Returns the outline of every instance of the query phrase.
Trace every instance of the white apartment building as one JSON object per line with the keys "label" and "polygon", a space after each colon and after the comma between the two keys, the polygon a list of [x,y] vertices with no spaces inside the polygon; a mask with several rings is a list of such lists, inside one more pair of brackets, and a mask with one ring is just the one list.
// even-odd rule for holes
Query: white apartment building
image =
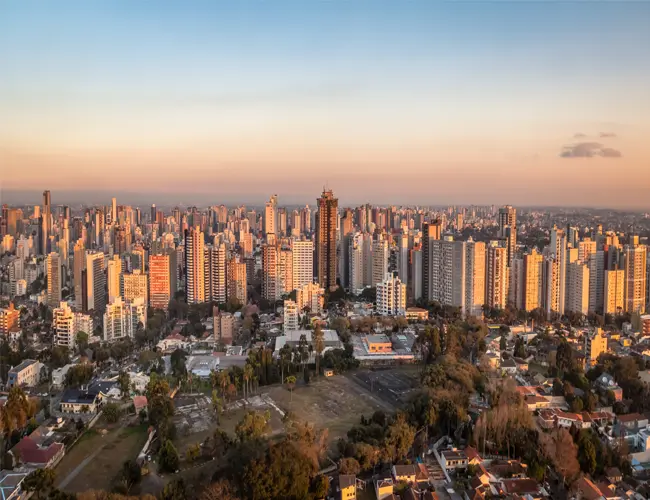
{"label": "white apartment building", "polygon": [[568,264],[567,269],[567,293],[568,299],[567,310],[575,313],[588,314],[589,306],[589,267],[580,261],[576,261]]}
{"label": "white apartment building", "polygon": [[285,332],[292,331],[297,331],[300,326],[300,312],[297,303],[292,300],[285,300],[283,308],[283,327]]}
{"label": "white apartment building", "polygon": [[308,307],[310,312],[316,314],[321,314],[323,310],[325,290],[317,283],[309,283],[296,290],[296,302],[299,312],[303,311],[305,307]]}
{"label": "white apartment building", "polygon": [[137,299],[143,299],[144,303],[148,304],[148,276],[138,269],[134,269],[132,273],[123,273],[121,278],[122,292],[122,298],[126,301],[133,301]]}
{"label": "white apartment building", "polygon": [[377,285],[377,295],[376,300],[377,308],[377,312],[382,315],[391,316],[404,316],[406,313],[406,285],[397,277],[390,274],[387,274],[382,282]]}
{"label": "white apartment building", "polygon": [[147,305],[141,297],[131,302],[125,302],[119,296],[106,307],[103,320],[104,328],[104,340],[110,342],[122,339],[128,337],[133,338],[138,327],[138,324],[146,325],[147,317]]}
{"label": "white apartment building", "polygon": [[53,309],[53,318],[54,340],[55,345],[67,347],[70,349],[74,349],[76,342],[76,337],[77,333],[82,331],[86,333],[90,336],[93,334],[93,320],[91,316],[86,314],[73,312],[66,301],[61,301],[59,307]]}
{"label": "white apartment building", "polygon": [[296,289],[313,282],[313,278],[314,274],[313,269],[314,248],[313,241],[309,240],[293,240],[292,243],[293,274],[293,287]]}

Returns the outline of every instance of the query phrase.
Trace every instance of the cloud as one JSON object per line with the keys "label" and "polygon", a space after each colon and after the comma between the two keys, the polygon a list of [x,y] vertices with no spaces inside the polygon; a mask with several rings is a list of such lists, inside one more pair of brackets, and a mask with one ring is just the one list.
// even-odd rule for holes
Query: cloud
{"label": "cloud", "polygon": [[584,138],[586,138],[586,135],[582,133],[575,133],[573,137],[577,139]]}
{"label": "cloud", "polygon": [[590,158],[600,156],[600,157],[617,158],[622,156],[621,152],[612,148],[603,147],[602,143],[592,142],[582,142],[565,146],[560,154],[560,157],[567,158]]}
{"label": "cloud", "polygon": [[616,138],[617,136],[615,133],[611,132],[601,132],[600,134],[600,138]]}

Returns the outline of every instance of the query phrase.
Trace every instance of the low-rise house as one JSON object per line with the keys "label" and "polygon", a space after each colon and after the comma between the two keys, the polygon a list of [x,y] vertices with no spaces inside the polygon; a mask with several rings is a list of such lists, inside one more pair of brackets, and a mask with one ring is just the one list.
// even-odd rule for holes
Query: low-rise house
{"label": "low-rise house", "polygon": [[9,387],[32,387],[41,382],[41,371],[44,366],[42,363],[36,360],[26,359],[16,366],[10,369],[8,373],[8,379],[7,383]]}
{"label": "low-rise house", "polygon": [[341,500],[356,500],[356,475],[338,475],[338,486],[337,490],[338,494],[338,498]]}
{"label": "low-rise house", "polygon": [[579,429],[588,428],[591,426],[591,422],[584,420],[582,414],[573,413],[567,412],[560,410],[555,410],[557,426],[560,427],[571,428],[569,427],[574,426]]}
{"label": "low-rise house", "polygon": [[60,406],[61,411],[67,413],[79,414],[84,413],[96,413],[101,403],[101,398],[98,392],[89,390],[71,389],[67,389],[63,394],[61,399]]}
{"label": "low-rise house", "polygon": [[157,348],[164,353],[172,352],[179,348],[184,349],[188,347],[190,343],[188,342],[187,338],[180,334],[180,332],[175,332],[158,342]]}
{"label": "low-rise house", "polygon": [[21,463],[32,468],[50,468],[55,466],[63,457],[65,452],[65,448],[63,444],[55,441],[51,432],[47,432],[46,428],[38,428],[29,435],[25,437],[14,446],[10,451],[14,458]]}
{"label": "low-rise house", "polygon": [[525,396],[525,403],[529,411],[532,411],[540,409],[547,408],[550,406],[550,400],[543,396],[536,395],[532,396]]}
{"label": "low-rise house", "polygon": [[375,480],[374,484],[376,497],[377,500],[392,499],[393,497],[393,488],[394,486],[392,478],[382,478]]}
{"label": "low-rise house", "polygon": [[426,321],[429,317],[429,313],[427,309],[420,308],[416,307],[411,307],[406,309],[405,315],[407,320],[422,321]]}
{"label": "low-rise house", "polygon": [[603,373],[596,379],[595,384],[596,388],[603,394],[612,393],[616,401],[621,401],[623,397],[623,391],[616,383],[613,376],[607,373]]}
{"label": "low-rise house", "polygon": [[140,395],[133,397],[133,402],[136,415],[137,414],[138,414],[143,410],[147,411],[148,403],[146,396],[143,396]]}
{"label": "low-rise house", "polygon": [[518,370],[516,362],[512,359],[510,358],[508,359],[502,360],[500,364],[500,369],[503,374],[507,374],[512,375],[516,374]]}
{"label": "low-rise house", "polygon": [[420,463],[421,464],[397,465],[392,466],[392,474],[395,482],[405,482],[410,484],[421,483],[426,483],[429,479],[428,472],[425,465]]}
{"label": "low-rise house", "polygon": [[468,458],[464,450],[459,450],[453,449],[451,450],[444,450],[440,453],[441,459],[441,464],[444,469],[448,471],[458,469],[462,469],[468,467]]}
{"label": "low-rise house", "polygon": [[71,363],[59,368],[52,371],[52,385],[57,388],[60,388],[64,386],[66,376],[68,371],[75,365]]}
{"label": "low-rise house", "polygon": [[619,436],[637,433],[639,430],[644,429],[648,426],[648,418],[638,413],[631,413],[629,414],[616,416],[614,431]]}
{"label": "low-rise house", "polygon": [[535,479],[526,478],[524,479],[505,479],[501,481],[501,489],[508,498],[522,498],[520,497],[535,499],[547,498],[548,494]]}
{"label": "low-rise house", "polygon": [[604,483],[600,483],[596,484],[587,477],[582,477],[574,484],[573,488],[579,498],[586,500],[615,500],[621,498],[621,497],[615,494],[615,488],[612,488]]}

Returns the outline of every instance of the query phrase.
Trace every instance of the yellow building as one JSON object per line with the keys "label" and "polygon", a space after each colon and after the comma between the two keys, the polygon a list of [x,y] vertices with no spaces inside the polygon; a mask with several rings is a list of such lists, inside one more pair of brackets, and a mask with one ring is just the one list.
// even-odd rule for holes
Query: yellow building
{"label": "yellow building", "polygon": [[340,500],[356,500],[356,475],[339,475],[339,482]]}
{"label": "yellow building", "polygon": [[585,336],[585,362],[593,366],[595,364],[600,354],[608,351],[607,339],[603,334],[601,329],[597,328],[593,334],[589,334]]}

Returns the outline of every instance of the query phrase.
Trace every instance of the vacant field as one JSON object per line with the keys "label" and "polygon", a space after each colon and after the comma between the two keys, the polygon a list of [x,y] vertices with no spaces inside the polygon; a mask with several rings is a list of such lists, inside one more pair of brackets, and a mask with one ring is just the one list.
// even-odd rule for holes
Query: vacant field
{"label": "vacant field", "polygon": [[111,492],[116,477],[122,468],[123,463],[127,460],[136,458],[138,453],[142,449],[147,437],[147,428],[145,424],[134,427],[121,427],[117,426],[106,428],[107,432],[104,436],[99,428],[88,431],[72,449],[67,453],[56,469],[57,477],[56,486],[67,492],[81,492],[92,489],[102,489]]}
{"label": "vacant field", "polygon": [[358,423],[361,415],[371,416],[376,410],[390,411],[394,409],[393,405],[377,398],[345,376],[337,375],[329,378],[321,377],[313,381],[308,385],[297,384],[292,395],[286,387],[271,387],[264,390],[276,403],[281,409],[291,411],[299,420],[305,420],[321,428],[327,428],[329,432],[329,437],[331,441],[345,435],[351,426]]}

